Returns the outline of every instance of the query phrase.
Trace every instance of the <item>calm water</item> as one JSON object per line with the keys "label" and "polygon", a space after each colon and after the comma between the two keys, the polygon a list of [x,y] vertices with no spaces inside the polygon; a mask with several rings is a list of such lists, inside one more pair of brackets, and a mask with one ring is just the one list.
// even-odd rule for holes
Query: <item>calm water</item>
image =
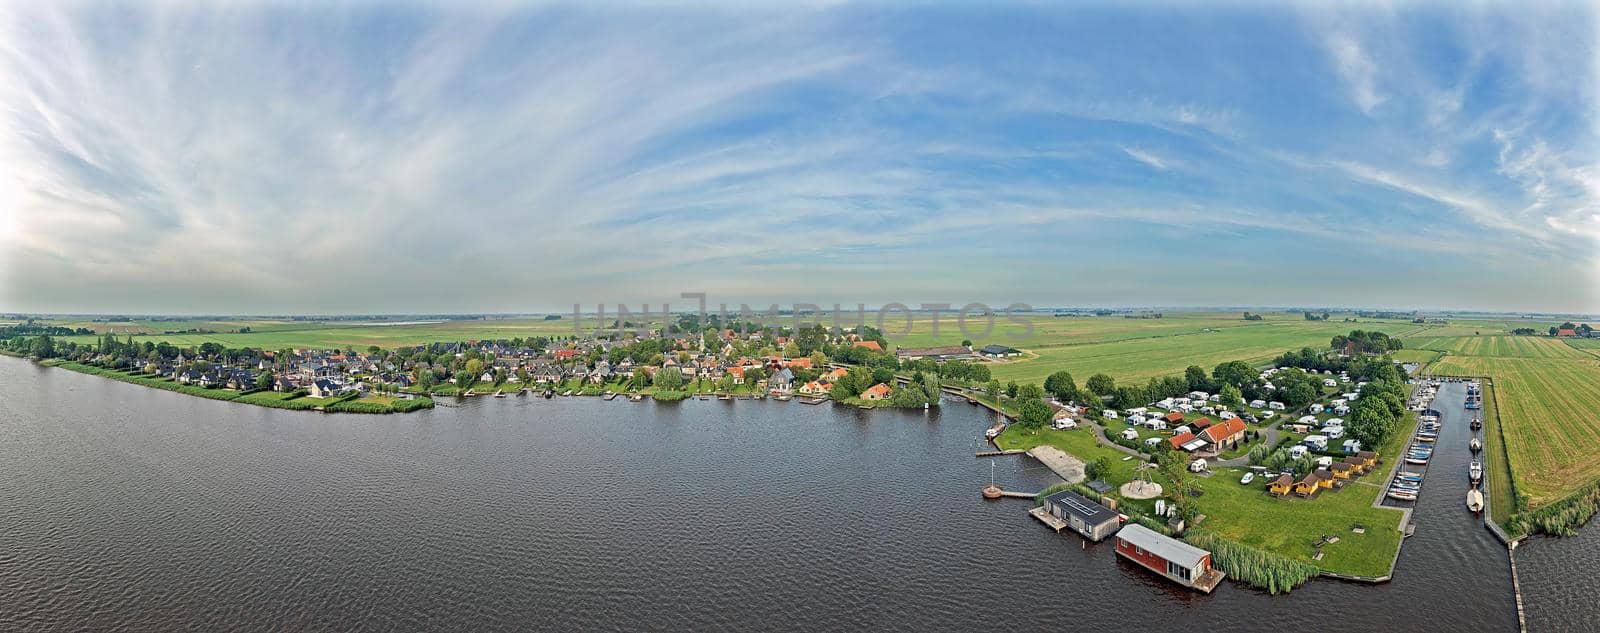
{"label": "calm water", "polygon": [[[1284,630],[1332,624],[1353,630],[1515,630],[1505,553],[1460,505],[1466,477],[1430,476],[1419,505],[1419,534],[1407,542],[1394,583],[1372,586],[1321,580],[1276,598],[1229,582],[1209,597],[1177,588],[1117,559],[1110,547],[1051,532],[1026,516],[1027,502],[979,500],[990,467],[970,455],[990,418],[976,407],[954,402],[940,412],[876,412],[795,402],[689,401],[673,405],[592,399],[479,398],[415,415],[357,416],[281,411],[192,398],[0,357],[0,629],[9,630],[827,630],[974,630],[998,625],[1026,630],[1136,626],[1153,630]],[[1001,484],[1031,491],[1055,479],[1027,458],[999,460]],[[1577,589],[1530,602],[1536,610],[1569,609],[1570,597],[1596,595],[1588,565]],[[1533,566],[1543,543],[1519,552],[1519,565]],[[1549,618],[1544,629],[1574,628],[1581,620]]]}

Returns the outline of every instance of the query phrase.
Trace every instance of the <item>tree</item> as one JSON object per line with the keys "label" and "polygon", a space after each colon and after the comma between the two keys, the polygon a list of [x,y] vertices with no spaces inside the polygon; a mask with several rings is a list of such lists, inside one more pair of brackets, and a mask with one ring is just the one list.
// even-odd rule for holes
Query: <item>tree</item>
{"label": "tree", "polygon": [[273,383],[272,374],[269,372],[263,371],[256,377],[255,385],[257,389],[267,389],[271,387]]}
{"label": "tree", "polygon": [[673,368],[660,368],[655,374],[653,380],[653,384],[657,389],[665,391],[675,391],[683,386],[683,376],[680,370]]}
{"label": "tree", "polygon": [[56,348],[52,338],[48,335],[40,335],[34,339],[32,347],[32,354],[37,357],[43,359],[53,358],[56,354]]}
{"label": "tree", "polygon": [[1089,378],[1085,384],[1087,389],[1097,395],[1114,395],[1116,387],[1114,379],[1109,375],[1102,373],[1097,373]]}
{"label": "tree", "polygon": [[1236,408],[1241,407],[1244,403],[1243,395],[1239,388],[1231,384],[1225,384],[1221,391],[1221,403],[1229,407]]}
{"label": "tree", "polygon": [[1259,382],[1259,372],[1251,365],[1243,361],[1231,361],[1218,365],[1213,371],[1213,377],[1216,385],[1231,385],[1236,387],[1240,390],[1251,389]]}
{"label": "tree", "polygon": [[1102,455],[1088,463],[1085,467],[1085,474],[1089,480],[1099,479],[1110,473],[1112,466],[1111,460],[1107,457]]}
{"label": "tree", "polygon": [[1204,369],[1198,366],[1192,365],[1185,369],[1185,377],[1189,391],[1202,391],[1207,392],[1211,391],[1211,384]]}
{"label": "tree", "polygon": [[1048,425],[1052,416],[1052,411],[1049,405],[1038,399],[1027,399],[1022,401],[1019,407],[1018,425],[1027,432],[1034,433]]}
{"label": "tree", "polygon": [[926,401],[929,405],[938,406],[942,394],[942,390],[939,378],[936,374],[925,374],[922,379],[921,383],[922,391]]}
{"label": "tree", "polygon": [[1044,390],[1061,402],[1067,402],[1076,399],[1078,395],[1078,389],[1073,377],[1068,371],[1058,371],[1049,375],[1044,382]]}
{"label": "tree", "polygon": [[1028,383],[1019,386],[1015,397],[1033,400],[1042,400],[1045,395],[1044,390],[1036,384]]}
{"label": "tree", "polygon": [[990,380],[987,384],[985,388],[986,393],[992,398],[997,399],[1003,394],[1003,387],[999,381],[995,380]]}

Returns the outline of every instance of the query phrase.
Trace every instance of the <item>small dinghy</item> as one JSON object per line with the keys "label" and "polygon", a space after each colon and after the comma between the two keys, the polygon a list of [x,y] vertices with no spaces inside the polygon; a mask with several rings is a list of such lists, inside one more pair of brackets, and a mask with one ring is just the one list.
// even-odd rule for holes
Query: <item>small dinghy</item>
{"label": "small dinghy", "polygon": [[1387,494],[1388,497],[1398,500],[1407,501],[1415,501],[1417,497],[1415,493],[1403,490],[1391,489]]}

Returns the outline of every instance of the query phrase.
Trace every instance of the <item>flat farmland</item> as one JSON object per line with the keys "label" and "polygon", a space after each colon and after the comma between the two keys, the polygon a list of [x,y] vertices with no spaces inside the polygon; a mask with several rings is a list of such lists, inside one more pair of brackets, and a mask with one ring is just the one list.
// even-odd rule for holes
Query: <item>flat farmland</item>
{"label": "flat farmland", "polygon": [[1179,374],[1191,364],[1210,369],[1231,359],[1262,363],[1287,351],[1308,347],[1323,348],[1332,337],[1356,329],[1376,330],[1399,336],[1426,327],[1403,322],[1363,322],[1359,323],[1306,321],[1297,313],[1292,319],[1271,315],[1264,321],[1220,320],[1213,317],[1139,320],[1108,317],[1065,319],[1077,322],[1058,329],[1037,326],[1033,337],[1027,341],[974,341],[975,345],[997,342],[1024,350],[1029,356],[990,365],[991,371],[997,380],[1040,383],[1051,373],[1065,369],[1081,382],[1094,373],[1105,373],[1122,382],[1144,382],[1151,377]]}
{"label": "flat farmland", "polygon": [[1500,420],[1506,439],[1506,450],[1517,488],[1528,497],[1531,508],[1553,501],[1600,477],[1600,379],[1600,359],[1536,358],[1509,358],[1447,355],[1433,366],[1433,373],[1444,376],[1488,376],[1494,380]]}
{"label": "flat farmland", "polygon": [[[459,341],[543,336],[550,337],[569,337],[575,335],[572,318],[545,320],[541,318],[360,323],[339,321],[309,322],[283,321],[209,321],[197,322],[167,321],[120,323],[81,323],[72,327],[88,327],[100,330],[109,325],[123,327],[119,335],[132,334],[136,342],[167,342],[175,345],[192,346],[210,342],[230,347],[251,347],[263,349],[276,349],[302,347],[339,348],[393,347],[441,341]],[[162,334],[158,332],[190,328],[212,330],[212,333],[190,333]],[[62,337],[82,343],[94,343],[95,336]],[[590,331],[596,324],[595,319],[584,319],[584,327]],[[238,333],[240,327],[250,327],[250,333]]]}
{"label": "flat farmland", "polygon": [[1495,336],[1452,337],[1430,338],[1416,341],[1417,348],[1446,352],[1452,355],[1511,358],[1585,359],[1591,356],[1559,339],[1535,336]]}

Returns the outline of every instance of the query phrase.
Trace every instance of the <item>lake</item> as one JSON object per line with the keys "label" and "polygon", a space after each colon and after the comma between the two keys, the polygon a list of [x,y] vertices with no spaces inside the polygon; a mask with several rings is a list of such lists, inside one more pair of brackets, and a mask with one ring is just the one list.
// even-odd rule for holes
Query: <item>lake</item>
{"label": "lake", "polygon": [[[1270,596],[1228,581],[1212,596],[1181,589],[1117,558],[1108,543],[1086,545],[1073,533],[1057,535],[1027,516],[1026,500],[981,501],[992,461],[971,457],[993,414],[956,400],[935,411],[879,411],[775,401],[608,402],[595,398],[474,398],[409,415],[369,416],[286,411],[200,399],[0,357],[0,628],[7,630],[527,630],[972,630],[997,626],[1024,630],[1132,626],[1150,630],[1278,630],[1334,626],[1356,630],[1516,630],[1506,551],[1460,506],[1466,475],[1430,477],[1418,505],[1418,533],[1405,544],[1394,582],[1375,586],[1319,579],[1285,596]],[[1600,584],[1585,565],[1544,569],[1562,550],[1596,552],[1592,529],[1576,540],[1533,543],[1518,552],[1524,587],[1562,590],[1528,598],[1532,628],[1557,631],[1590,622]],[[1029,457],[995,459],[1003,487],[1033,491],[1057,480]]]}

